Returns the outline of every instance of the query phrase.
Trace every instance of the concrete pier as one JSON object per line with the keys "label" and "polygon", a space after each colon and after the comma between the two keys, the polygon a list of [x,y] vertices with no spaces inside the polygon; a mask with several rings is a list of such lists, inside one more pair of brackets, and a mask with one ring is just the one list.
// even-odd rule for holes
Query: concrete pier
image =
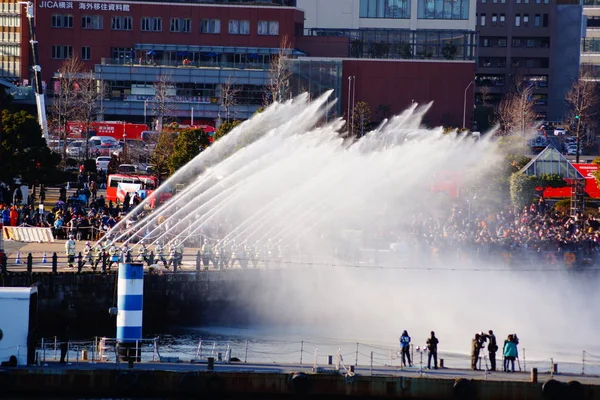
{"label": "concrete pier", "polygon": [[199,398],[203,396],[240,399],[259,398],[281,399],[305,397],[334,399],[339,398],[383,399],[388,398],[408,398],[418,400],[470,399],[505,400],[548,400],[552,399],[593,400],[600,399],[600,377],[565,375],[552,377],[548,374],[541,374],[539,382],[531,382],[527,373],[506,374],[501,372],[492,373],[484,376],[468,370],[438,370],[425,373],[417,369],[403,370],[391,367],[372,370],[367,367],[356,366],[355,373],[330,369],[313,371],[312,366],[302,365],[255,364],[216,364],[213,371],[209,371],[206,363],[140,363],[129,369],[126,364],[99,363],[95,364],[81,363],[66,366],[51,363],[47,366],[7,369],[0,369],[0,398],[26,398],[39,395],[41,387],[45,398],[57,397],[132,398],[152,397],[157,398]]}

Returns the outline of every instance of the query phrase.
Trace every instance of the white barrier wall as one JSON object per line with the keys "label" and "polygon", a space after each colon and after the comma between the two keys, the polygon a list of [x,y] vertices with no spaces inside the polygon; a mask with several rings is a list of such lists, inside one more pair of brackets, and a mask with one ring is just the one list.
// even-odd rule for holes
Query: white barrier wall
{"label": "white barrier wall", "polygon": [[24,242],[45,243],[54,242],[54,237],[51,228],[31,227],[10,227],[4,226],[2,229],[4,236],[4,240],[11,240]]}
{"label": "white barrier wall", "polygon": [[37,287],[0,287],[0,362],[9,361],[11,355],[17,357],[18,365],[27,365],[27,342],[29,331],[30,304],[32,295],[37,292]]}

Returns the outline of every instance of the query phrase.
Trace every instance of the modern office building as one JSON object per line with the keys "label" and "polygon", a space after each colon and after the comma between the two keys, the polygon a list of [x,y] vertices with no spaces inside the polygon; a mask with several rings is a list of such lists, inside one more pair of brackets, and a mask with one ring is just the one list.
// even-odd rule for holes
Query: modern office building
{"label": "modern office building", "polygon": [[597,73],[600,69],[600,0],[583,0],[583,7],[584,21],[585,23],[581,45],[581,65],[591,65]]}
{"label": "modern office building", "polygon": [[[174,84],[169,93],[173,106],[173,115],[180,119],[213,123],[223,116],[222,98],[227,85],[235,85],[238,91],[232,118],[249,118],[264,102],[270,78],[270,61],[281,52],[281,38],[286,36],[290,49],[284,50],[292,60],[290,86],[292,94],[306,90],[316,95],[333,88],[338,101],[337,115],[343,115],[348,103],[348,78],[352,77],[354,101],[366,101],[371,108],[374,121],[401,111],[413,102],[435,102],[428,116],[429,123],[461,126],[463,118],[470,120],[472,109],[463,107],[463,97],[473,96],[469,85],[475,73],[474,2],[458,0],[451,3],[416,0],[409,3],[396,0],[328,1],[281,1],[235,4],[210,1],[178,2],[79,0],[73,1],[36,0],[34,4],[40,64],[49,102],[58,86],[59,70],[66,59],[78,55],[98,80],[109,88],[102,102],[103,118],[109,120],[143,121],[151,118],[152,108],[149,104],[156,95],[154,83],[165,78]],[[31,62],[27,24],[22,4],[1,7],[10,11],[11,19],[0,23],[10,37],[14,49],[11,57],[0,56],[2,78],[26,84],[30,81]],[[337,15],[344,16],[349,9],[358,25],[336,25]],[[316,14],[331,14],[330,24],[310,25]]]}
{"label": "modern office building", "polygon": [[484,95],[488,103],[498,104],[507,90],[518,80],[528,82],[534,86],[534,99],[539,117],[548,121],[562,121],[566,107],[565,96],[574,81],[578,78],[580,52],[577,43],[581,42],[582,22],[582,7],[578,0],[478,0],[477,6],[478,56],[477,75],[476,82],[479,102]]}

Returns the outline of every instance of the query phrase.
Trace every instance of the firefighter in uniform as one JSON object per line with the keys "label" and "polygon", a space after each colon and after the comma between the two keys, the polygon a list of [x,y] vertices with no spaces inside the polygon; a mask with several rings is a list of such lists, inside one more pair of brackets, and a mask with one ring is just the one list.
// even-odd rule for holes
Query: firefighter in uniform
{"label": "firefighter in uniform", "polygon": [[121,261],[124,262],[129,262],[131,261],[131,257],[130,252],[131,250],[127,244],[126,242],[122,247],[121,250]]}
{"label": "firefighter in uniform", "polygon": [[83,261],[83,267],[88,262],[91,268],[93,265],[92,252],[92,248],[89,241],[86,241],[85,248],[84,246],[83,253],[84,256]]}
{"label": "firefighter in uniform", "polygon": [[183,241],[182,241],[176,244],[176,256],[177,266],[180,267],[181,267],[182,263],[183,255],[185,248]]}
{"label": "firefighter in uniform", "polygon": [[93,260],[91,266],[93,271],[96,271],[98,263],[102,262],[102,257],[104,253],[104,251],[103,247],[99,244],[95,246],[94,246],[91,251],[92,259]]}
{"label": "firefighter in uniform", "polygon": [[210,260],[212,256],[211,251],[211,245],[207,240],[202,246],[201,251],[202,261],[205,269],[208,269]]}
{"label": "firefighter in uniform", "polygon": [[69,235],[69,239],[65,242],[65,251],[67,255],[68,261],[68,266],[69,268],[73,268],[73,264],[75,259],[76,249],[76,243],[73,235]]}
{"label": "firefighter in uniform", "polygon": [[159,260],[160,261],[161,261],[166,269],[167,265],[167,261],[165,258],[164,249],[162,244],[160,243],[159,242],[156,246],[155,251],[156,251],[155,256],[155,260],[157,264]]}
{"label": "firefighter in uniform", "polygon": [[113,263],[116,263],[118,268],[118,264],[120,261],[120,251],[118,247],[113,243],[108,250],[109,258],[108,270],[110,271],[112,267]]}
{"label": "firefighter in uniform", "polygon": [[169,249],[168,264],[165,266],[168,270],[172,263],[176,269],[177,265],[177,246],[175,242],[171,242],[169,245]]}
{"label": "firefighter in uniform", "polygon": [[145,244],[144,241],[140,241],[140,246],[138,249],[138,255],[136,259],[136,261],[145,262],[149,264],[147,254],[147,249]]}

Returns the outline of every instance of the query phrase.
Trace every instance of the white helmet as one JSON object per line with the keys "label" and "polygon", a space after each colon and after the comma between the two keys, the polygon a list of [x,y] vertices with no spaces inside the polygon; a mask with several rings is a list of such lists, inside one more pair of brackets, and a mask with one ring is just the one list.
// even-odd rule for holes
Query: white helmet
{"label": "white helmet", "polygon": [[90,244],[89,240],[88,242],[87,240],[85,244],[87,245],[85,246],[87,246],[91,245]]}
{"label": "white helmet", "polygon": [[73,233],[72,235],[71,233],[69,236],[70,239],[73,239],[74,237]]}

